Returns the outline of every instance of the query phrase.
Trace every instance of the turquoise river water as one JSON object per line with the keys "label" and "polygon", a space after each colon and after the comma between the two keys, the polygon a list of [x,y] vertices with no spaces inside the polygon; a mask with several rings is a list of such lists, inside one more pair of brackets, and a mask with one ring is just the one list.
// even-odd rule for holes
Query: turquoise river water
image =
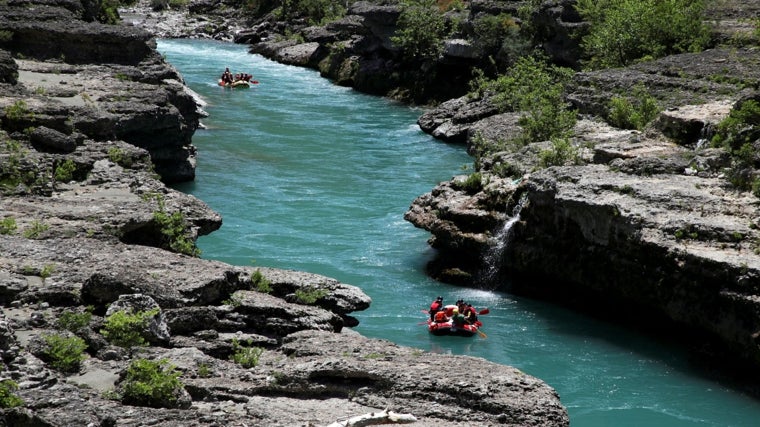
{"label": "turquoise river water", "polygon": [[[450,286],[433,281],[424,274],[424,267],[434,254],[425,241],[431,236],[402,219],[412,200],[473,163],[463,146],[445,144],[421,132],[415,122],[422,111],[335,85],[312,70],[279,64],[248,53],[245,46],[200,40],[159,40],[158,49],[182,74],[187,84],[207,102],[205,128],[197,131],[193,140],[199,151],[196,181],[177,187],[200,198],[223,215],[224,224],[217,232],[199,239],[202,257],[245,266],[268,266],[319,273],[361,288],[373,301],[369,310],[355,313],[361,324],[356,328],[361,334],[435,352],[474,356],[514,366],[547,382],[558,391],[574,427],[614,426],[760,426],[760,401],[749,397],[739,389],[707,377],[689,363],[687,351],[666,341],[595,320],[556,306],[503,293]],[[427,334],[423,311],[438,294],[450,302],[461,298],[491,312],[482,317],[487,338],[437,337]],[[234,72],[251,72],[260,83],[249,89],[227,89],[216,86],[217,79],[226,66]]]}

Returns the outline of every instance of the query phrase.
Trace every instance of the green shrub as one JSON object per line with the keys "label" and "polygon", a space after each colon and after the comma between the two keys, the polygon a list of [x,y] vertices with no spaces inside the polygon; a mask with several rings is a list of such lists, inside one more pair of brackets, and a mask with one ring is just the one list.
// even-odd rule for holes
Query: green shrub
{"label": "green shrub", "polygon": [[300,288],[295,291],[295,296],[298,301],[303,304],[314,304],[318,300],[324,297],[330,293],[325,289],[321,289],[308,286]]}
{"label": "green shrub", "polygon": [[55,325],[60,329],[72,332],[76,332],[83,328],[89,326],[92,316],[91,309],[85,312],[76,312],[69,310],[67,310],[60,314]]}
{"label": "green shrub", "polygon": [[50,365],[55,369],[67,373],[76,372],[79,370],[81,363],[85,358],[84,351],[88,347],[84,340],[76,336],[72,336],[68,337],[60,334],[51,334],[49,335],[44,335],[43,338],[47,346],[44,352],[45,357]]}
{"label": "green shrub", "polygon": [[18,384],[14,381],[9,379],[0,380],[0,408],[11,408],[21,406],[24,404],[23,400],[14,393],[18,390]]}
{"label": "green shrub", "polygon": [[43,233],[49,229],[49,225],[45,224],[38,220],[33,220],[30,226],[23,231],[23,237],[30,239],[36,239],[40,237]]}
{"label": "green shrub", "polygon": [[574,163],[577,159],[578,151],[567,138],[558,138],[552,140],[552,149],[543,150],[539,155],[539,165],[543,167],[558,166],[563,165],[572,160]]}
{"label": "green shrub", "polygon": [[282,0],[279,16],[280,19],[287,20],[295,20],[301,18],[306,18],[311,25],[323,25],[329,22],[334,21],[344,16],[346,12],[345,3],[337,0]]}
{"label": "green shrub", "polygon": [[518,59],[513,67],[505,74],[495,79],[487,79],[481,74],[474,79],[471,85],[471,97],[489,96],[492,103],[501,111],[519,111],[523,113],[518,122],[523,130],[523,134],[518,138],[518,143],[522,145],[531,142],[548,140],[552,138],[569,136],[576,121],[576,113],[569,109],[564,99],[564,86],[572,76],[572,70],[548,64],[544,59],[527,56]]}
{"label": "green shrub", "polygon": [[152,310],[140,311],[134,313],[130,310],[124,310],[116,311],[105,319],[104,327],[100,331],[103,336],[115,345],[127,348],[148,345],[143,335],[149,324],[151,318],[158,314],[160,310],[157,308]]}
{"label": "green shrub", "polygon": [[264,293],[271,293],[272,289],[271,282],[263,276],[263,275],[258,269],[251,275],[251,279],[253,287],[256,291]]}
{"label": "green shrub", "polygon": [[196,257],[200,255],[200,250],[189,235],[187,222],[182,212],[176,211],[170,214],[166,210],[164,201],[161,195],[152,196],[158,201],[158,208],[153,214],[153,219],[163,237],[163,245],[176,252]]}
{"label": "green shrub", "polygon": [[182,383],[179,379],[181,373],[165,359],[155,361],[144,359],[136,359],[130,363],[123,381],[120,386],[123,403],[139,406],[156,407],[172,407],[176,402],[183,387]]}
{"label": "green shrub", "polygon": [[396,25],[396,30],[390,41],[400,48],[404,57],[408,60],[425,60],[436,59],[443,50],[443,40],[446,34],[445,21],[434,0],[411,0],[404,3],[403,8]]}
{"label": "green shrub", "polygon": [[638,85],[633,88],[633,100],[626,97],[614,97],[610,100],[608,118],[610,124],[619,128],[643,130],[649,123],[655,119],[661,110],[655,98],[650,95],[642,85]]}
{"label": "green shrub", "polygon": [[16,221],[14,217],[9,216],[0,220],[0,234],[7,235],[14,234],[17,229]]}
{"label": "green shrub", "polygon": [[34,114],[30,110],[26,102],[22,100],[18,100],[11,105],[5,107],[4,111],[5,115],[8,119],[15,120],[20,120],[26,118],[33,118]]}
{"label": "green shrub", "polygon": [[131,168],[133,164],[133,159],[124,152],[123,150],[118,147],[111,147],[108,151],[108,157],[110,161],[121,166],[125,168]]}
{"label": "green shrub", "polygon": [[63,182],[68,182],[73,180],[76,169],[76,164],[72,160],[68,159],[61,163],[56,166],[54,174],[56,181]]}
{"label": "green shrub", "polygon": [[482,174],[479,172],[475,172],[470,174],[461,185],[461,189],[465,191],[469,194],[475,194],[482,190],[483,186],[482,179]]}
{"label": "green shrub", "polygon": [[501,13],[497,15],[487,14],[483,14],[473,21],[473,31],[475,35],[475,44],[484,52],[489,53],[495,53],[503,49],[508,49],[516,40],[519,33],[520,27],[511,15],[505,13]]}
{"label": "green shrub", "polygon": [[264,351],[264,349],[256,346],[251,346],[251,341],[248,342],[248,346],[242,346],[237,339],[233,339],[232,343],[233,347],[233,352],[229,359],[245,368],[251,368],[257,366],[260,358]]}
{"label": "green shrub", "polygon": [[581,44],[589,58],[589,65],[593,68],[600,68],[624,66],[641,59],[662,57],[670,54],[700,51],[707,47],[710,40],[710,33],[703,17],[706,1],[699,0],[577,0],[576,9],[585,21],[590,23],[589,32],[582,37]]}
{"label": "green shrub", "polygon": [[752,142],[756,136],[758,126],[760,126],[760,102],[753,100],[747,100],[734,108],[730,111],[728,116],[719,123],[717,127],[716,132],[711,141],[713,146],[721,146],[730,151],[735,151],[740,149],[744,144]]}

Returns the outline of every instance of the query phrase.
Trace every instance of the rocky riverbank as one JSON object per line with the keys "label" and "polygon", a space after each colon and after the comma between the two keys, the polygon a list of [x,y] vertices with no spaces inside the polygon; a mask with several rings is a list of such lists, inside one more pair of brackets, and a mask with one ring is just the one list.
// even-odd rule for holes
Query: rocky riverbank
{"label": "rocky riverbank", "polygon": [[[223,220],[200,200],[167,188],[166,183],[193,179],[195,150],[190,140],[204,113],[197,97],[183,85],[182,77],[154,51],[153,34],[135,26],[99,24],[92,3],[73,1],[56,3],[28,1],[0,4],[0,306],[0,425],[53,426],[227,426],[231,425],[320,426],[387,409],[415,417],[414,426],[465,425],[568,426],[567,413],[555,391],[546,384],[515,369],[476,358],[436,355],[360,336],[347,329],[358,321],[350,314],[367,308],[371,301],[360,289],[322,276],[286,270],[237,267],[196,258],[195,237],[218,230]],[[445,379],[436,375],[433,366],[448,367]]]}
{"label": "rocky riverbank", "polygon": [[[430,266],[430,274],[442,280],[474,286],[487,286],[546,298],[655,330],[675,328],[679,336],[688,336],[718,369],[738,368],[740,376],[760,374],[760,321],[758,299],[760,271],[757,196],[729,182],[737,167],[736,153],[709,143],[719,123],[742,104],[760,99],[757,86],[759,65],[756,25],[742,17],[757,16],[758,1],[709,3],[706,11],[715,47],[700,53],[680,54],[616,69],[575,73],[563,97],[579,117],[569,144],[576,154],[564,164],[547,167],[540,162],[541,155],[554,149],[549,141],[534,141],[517,150],[500,152],[479,160],[477,173],[453,178],[414,201],[405,218],[432,233],[431,243],[440,256]],[[445,101],[418,119],[422,129],[441,139],[466,144],[468,148],[513,140],[522,130],[518,122],[523,112],[501,112],[490,100],[457,95],[468,90],[462,81],[489,56],[504,59],[510,51],[487,52],[474,28],[483,15],[509,15],[517,27],[529,22],[535,32],[530,41],[556,63],[578,66],[581,54],[575,33],[585,27],[571,0],[543,2],[526,16],[523,2],[476,1],[444,13],[446,22],[464,22],[456,36],[443,40],[443,49],[433,62],[418,64],[428,75],[413,79],[392,39],[403,7],[395,2],[354,2],[343,17],[324,26],[310,25],[305,20],[285,22],[270,14],[225,37],[252,44],[252,51],[282,62],[316,68],[334,81],[366,92],[410,100]],[[643,86],[662,111],[646,129],[628,130],[609,125],[610,99],[634,95]],[[757,155],[750,160],[744,179],[757,177]],[[402,82],[412,80],[417,88],[409,88]],[[447,82],[437,82],[436,77],[447,76]],[[757,153],[757,137],[750,144]]]}

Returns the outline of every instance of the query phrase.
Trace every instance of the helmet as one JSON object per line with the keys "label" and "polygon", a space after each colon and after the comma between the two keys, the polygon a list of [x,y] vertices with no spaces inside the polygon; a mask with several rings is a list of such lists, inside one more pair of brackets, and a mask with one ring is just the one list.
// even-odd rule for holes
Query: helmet
{"label": "helmet", "polygon": [[437,299],[438,301],[442,301],[443,300],[442,296],[438,296]]}
{"label": "helmet", "polygon": [[458,314],[459,310],[458,312],[458,309],[454,308],[452,312],[454,314]]}

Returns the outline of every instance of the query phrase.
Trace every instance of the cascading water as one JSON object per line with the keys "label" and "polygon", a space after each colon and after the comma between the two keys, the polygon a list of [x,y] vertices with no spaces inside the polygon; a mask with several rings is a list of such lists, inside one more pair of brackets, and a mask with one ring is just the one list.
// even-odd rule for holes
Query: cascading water
{"label": "cascading water", "polygon": [[495,234],[491,240],[491,248],[484,257],[484,266],[480,278],[480,283],[495,288],[503,264],[502,257],[511,237],[511,232],[514,224],[518,222],[520,218],[520,213],[527,201],[527,193],[523,193],[512,210],[512,214]]}

